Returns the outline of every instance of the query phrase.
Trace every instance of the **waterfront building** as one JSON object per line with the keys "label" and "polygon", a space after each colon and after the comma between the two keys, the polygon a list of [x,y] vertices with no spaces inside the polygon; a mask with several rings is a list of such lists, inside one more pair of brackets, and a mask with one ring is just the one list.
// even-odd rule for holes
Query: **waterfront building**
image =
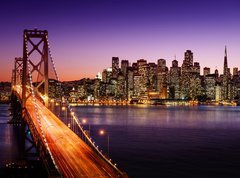
{"label": "waterfront building", "polygon": [[203,71],[203,75],[205,78],[205,76],[210,74],[210,68],[206,67],[204,67]]}
{"label": "waterfront building", "polygon": [[135,61],[133,64],[132,62],[132,67],[134,74],[138,74],[138,65]]}
{"label": "waterfront building", "polygon": [[207,98],[211,100],[214,100],[216,96],[216,88],[215,90],[216,86],[216,78],[215,74],[209,74],[205,76],[205,86]]}
{"label": "waterfront building", "polygon": [[138,75],[142,76],[141,77],[140,79],[140,83],[139,85],[141,93],[141,94],[139,95],[144,96],[147,91],[148,85],[148,80],[149,68],[146,60],[142,59],[141,59],[137,61],[138,69]]}
{"label": "waterfront building", "polygon": [[233,70],[233,76],[238,75],[238,67],[234,67]]}
{"label": "waterfront building", "polygon": [[193,54],[191,50],[187,50],[184,54],[184,58],[182,66],[182,73],[188,73],[192,72],[193,62]]}
{"label": "waterfront building", "polygon": [[123,74],[125,78],[127,75],[127,69],[129,66],[129,61],[127,60],[122,60],[121,63],[121,71]]}
{"label": "waterfront building", "polygon": [[117,57],[112,57],[112,78],[117,78],[117,77],[119,70],[119,58]]}
{"label": "waterfront building", "polygon": [[172,67],[170,69],[170,79],[169,94],[169,98],[174,99],[180,99],[180,81],[181,73],[181,69],[178,65],[178,61],[177,60],[173,60],[172,63]]}
{"label": "waterfront building", "polygon": [[[148,63],[147,62],[145,59],[141,59],[137,60],[137,66],[139,75],[141,72],[141,66],[143,66]],[[132,64],[135,65],[135,63]],[[134,66],[133,65],[133,67],[134,67]]]}
{"label": "waterfront building", "polygon": [[95,100],[99,100],[100,98],[100,90],[101,80],[99,79],[94,79],[93,82],[94,82],[93,85],[94,85],[93,88],[93,95],[95,99]]}
{"label": "waterfront building", "polygon": [[215,89],[215,100],[218,102],[222,101],[222,96],[221,92],[222,90],[222,86],[218,83],[217,82]]}
{"label": "waterfront building", "polygon": [[53,79],[49,79],[49,90],[48,97],[51,98],[56,99],[60,99],[62,94],[61,82],[58,81]]}
{"label": "waterfront building", "polygon": [[193,71],[192,72],[196,75],[200,76],[200,66],[199,62],[194,62]]}
{"label": "waterfront building", "polygon": [[7,82],[0,82],[0,101],[7,102],[5,101],[10,101],[11,93],[11,83]]}
{"label": "waterfront building", "polygon": [[166,99],[168,94],[167,93],[168,73],[168,68],[166,66],[166,60],[164,59],[160,59],[158,60],[157,69],[157,91],[159,92],[161,100],[162,99]]}
{"label": "waterfront building", "polygon": [[106,68],[108,69],[104,69],[102,73],[102,81],[105,83],[109,83],[110,79],[112,76],[112,68]]}
{"label": "waterfront building", "polygon": [[222,82],[222,99],[225,100],[229,100],[231,97],[231,90],[230,81],[231,77],[230,70],[228,67],[227,54],[227,49],[225,45],[224,63],[223,71]]}
{"label": "waterfront building", "polygon": [[141,75],[137,74],[139,75],[134,75],[134,93],[133,91],[134,95],[133,97],[136,98],[140,98],[142,93],[141,82]]}
{"label": "waterfront building", "polygon": [[148,73],[148,90],[152,92],[155,91],[153,92],[157,91],[157,75],[156,70],[157,72],[157,67],[156,63],[148,63],[148,68],[149,66]]}
{"label": "waterfront building", "polygon": [[126,96],[126,81],[123,73],[121,71],[118,75],[117,82],[116,91],[115,95],[116,99],[124,99],[128,98]]}
{"label": "waterfront building", "polygon": [[111,78],[110,81],[106,86],[106,94],[107,98],[109,98],[111,100],[115,97],[116,93],[117,83],[117,79],[113,78]]}
{"label": "waterfront building", "polygon": [[[184,58],[181,68],[176,59],[172,61],[172,65],[169,71],[165,59],[160,59],[155,63],[149,63],[144,59],[140,59],[132,63],[132,66],[129,66],[129,60],[121,60],[121,69],[119,69],[119,57],[112,57],[112,67],[104,70],[103,69],[101,81],[98,77],[93,80],[89,79],[83,79],[79,81],[68,82],[64,82],[64,92],[68,94],[71,93],[81,100],[91,95],[96,100],[100,99],[104,100],[108,99],[111,100],[126,99],[130,100],[139,99],[142,103],[149,102],[146,100],[159,98],[162,99],[190,99],[195,100],[197,99],[203,101],[206,99],[220,101],[228,101],[240,98],[240,72],[237,67],[233,67],[233,75],[231,76],[230,70],[228,67],[227,54],[227,50],[225,46],[223,74],[219,75],[217,68],[212,75],[210,72],[210,68],[204,67],[202,77],[200,74],[200,66],[199,62],[193,62],[193,54],[191,50],[186,50],[184,54]],[[73,92],[71,88],[76,87],[78,90]]]}
{"label": "waterfront building", "polygon": [[134,72],[133,67],[128,67],[127,72],[128,70],[127,75],[127,88],[128,100],[132,100],[131,99],[134,93]]}
{"label": "waterfront building", "polygon": [[[192,80],[193,76],[192,77],[193,65],[193,54],[191,50],[187,50],[184,54],[184,58],[181,70],[182,71],[181,78],[181,97],[182,99],[186,99],[190,98],[190,82]],[[193,83],[191,86],[194,86]]]}

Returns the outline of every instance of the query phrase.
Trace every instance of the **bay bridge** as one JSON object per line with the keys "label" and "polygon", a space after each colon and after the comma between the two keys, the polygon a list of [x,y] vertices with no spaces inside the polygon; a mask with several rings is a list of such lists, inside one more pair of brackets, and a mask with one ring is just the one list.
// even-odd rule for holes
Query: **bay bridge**
{"label": "bay bridge", "polygon": [[[12,101],[14,109],[14,116],[12,122],[21,122],[24,126],[24,130],[25,134],[30,133],[30,138],[26,134],[26,138],[32,143],[30,147],[26,148],[26,152],[35,147],[39,156],[43,162],[50,177],[94,177],[98,178],[103,177],[128,177],[127,174],[118,169],[117,167],[108,156],[105,156],[88,134],[83,128],[82,124],[64,96],[54,63],[51,55],[50,46],[48,40],[48,31],[35,29],[33,30],[24,30],[23,37],[23,56],[15,59],[14,64],[14,68],[12,72]],[[66,121],[62,121],[56,113],[55,115],[50,108],[52,100],[58,100],[62,108],[68,114]]]}

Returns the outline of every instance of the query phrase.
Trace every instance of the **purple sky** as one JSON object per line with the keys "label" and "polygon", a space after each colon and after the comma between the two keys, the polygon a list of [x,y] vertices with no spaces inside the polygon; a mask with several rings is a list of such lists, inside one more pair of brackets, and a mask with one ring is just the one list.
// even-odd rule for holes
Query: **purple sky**
{"label": "purple sky", "polygon": [[193,50],[194,56],[194,61],[200,62],[201,69],[206,66],[211,67],[211,72],[213,72],[216,66],[222,73],[224,52],[224,46],[227,45],[228,51],[228,61],[229,67],[240,67],[240,2],[231,0],[202,0],[200,1],[188,0],[78,0],[46,0],[36,1],[32,0],[2,0],[0,7],[0,20],[1,24],[0,33],[0,81],[10,81],[11,71],[13,67],[14,58],[18,56],[22,56],[22,42],[23,30],[36,28],[49,30],[49,39],[54,60],[61,80],[72,80],[79,79],[83,77],[94,77],[97,72],[101,72],[105,68],[111,66],[111,57],[116,56],[134,62],[142,57],[150,62],[157,62],[157,59],[162,58],[166,59],[168,67],[170,67],[175,54],[181,66],[184,54],[187,49]]}

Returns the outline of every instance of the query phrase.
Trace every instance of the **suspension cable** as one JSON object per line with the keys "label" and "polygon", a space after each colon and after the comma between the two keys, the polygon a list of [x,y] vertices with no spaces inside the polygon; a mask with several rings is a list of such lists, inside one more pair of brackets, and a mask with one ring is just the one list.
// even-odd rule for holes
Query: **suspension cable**
{"label": "suspension cable", "polygon": [[[90,144],[101,157],[107,162],[116,170],[121,174],[123,173],[116,167],[116,164],[112,163],[110,158],[107,158],[98,147],[89,135],[87,134],[86,133],[78,118],[76,114],[71,107],[67,99],[66,100],[64,94],[61,99],[62,101],[62,98],[67,101],[66,102],[67,108],[71,114],[72,119],[76,124],[82,133],[83,135]],[[52,56],[50,48],[50,43],[49,45],[48,37],[46,37],[48,46],[49,54],[50,59],[53,66],[54,71],[57,81],[61,83],[58,76],[57,72]],[[63,90],[61,85],[60,84],[61,95],[63,94]],[[74,132],[74,129],[73,130]]]}
{"label": "suspension cable", "polygon": [[36,98],[33,84],[32,78],[32,74],[30,66],[28,51],[27,44],[26,36],[24,36],[25,42],[26,51],[27,55],[26,56],[27,58],[28,72],[29,77],[30,81],[30,93],[31,93],[33,98],[34,110],[36,115],[37,121],[40,131],[42,137],[45,145],[52,161],[56,169],[60,174],[58,167],[51,151],[45,135],[42,127],[41,119],[39,115],[39,113],[36,102]]}

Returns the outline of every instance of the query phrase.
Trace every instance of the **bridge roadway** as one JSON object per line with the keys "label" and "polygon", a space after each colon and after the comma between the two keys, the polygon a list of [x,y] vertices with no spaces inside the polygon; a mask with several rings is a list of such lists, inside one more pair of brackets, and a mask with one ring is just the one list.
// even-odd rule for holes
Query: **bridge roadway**
{"label": "bridge roadway", "polygon": [[[92,149],[84,142],[58,118],[38,100],[36,100],[36,103],[43,130],[50,149],[57,164],[65,177],[89,177],[93,178],[110,177],[124,177],[104,160]],[[31,96],[27,101],[26,108],[30,115],[35,125],[38,126],[37,119],[34,108],[33,98]],[[16,88],[17,93],[21,96],[21,86]],[[38,133],[41,133],[39,127],[37,127]]]}

